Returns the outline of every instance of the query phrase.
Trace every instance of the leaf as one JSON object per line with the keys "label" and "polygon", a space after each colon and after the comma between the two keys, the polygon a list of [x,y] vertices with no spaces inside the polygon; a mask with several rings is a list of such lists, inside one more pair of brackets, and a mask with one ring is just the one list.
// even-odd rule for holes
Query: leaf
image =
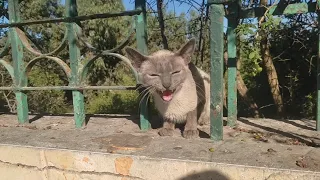
{"label": "leaf", "polygon": [[249,59],[253,59],[254,58],[256,53],[254,51],[249,54]]}

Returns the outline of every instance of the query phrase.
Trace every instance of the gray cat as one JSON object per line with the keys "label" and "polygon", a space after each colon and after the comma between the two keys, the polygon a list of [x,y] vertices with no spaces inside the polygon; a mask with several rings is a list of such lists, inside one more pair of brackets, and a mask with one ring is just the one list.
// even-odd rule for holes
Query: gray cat
{"label": "gray cat", "polygon": [[172,136],[176,123],[186,123],[183,133],[183,137],[190,138],[199,137],[198,125],[208,124],[209,120],[210,106],[210,76],[195,66],[191,61],[191,57],[195,49],[196,42],[195,39],[191,39],[178,50],[179,51],[174,52],[167,50],[160,50],[148,56],[144,55],[129,47],[128,46],[125,50],[129,58],[132,62],[133,67],[137,70],[143,86],[147,88],[154,98],[155,105],[164,121],[163,127],[159,130],[159,135],[164,136]]}

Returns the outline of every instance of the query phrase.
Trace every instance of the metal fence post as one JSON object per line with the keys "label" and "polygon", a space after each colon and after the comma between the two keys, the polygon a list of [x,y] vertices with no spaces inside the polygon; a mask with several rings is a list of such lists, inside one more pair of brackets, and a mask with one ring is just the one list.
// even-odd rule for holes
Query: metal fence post
{"label": "metal fence post", "polygon": [[[210,21],[211,19],[210,28],[210,40],[211,68],[211,72],[210,76],[211,80],[211,93],[210,98],[211,102],[210,119],[210,136],[212,140],[222,140],[223,138],[223,78],[223,49],[224,41],[223,34],[224,6],[221,4],[210,4],[209,9],[210,7]],[[212,1],[208,0],[208,4]]]}
{"label": "metal fence post", "polygon": [[227,123],[228,121],[228,126],[232,127],[236,125],[237,117],[237,68],[236,47],[236,36],[235,29],[237,26],[237,7],[238,7],[237,3],[233,2],[233,3],[229,5],[229,13],[227,33],[228,45],[228,96],[227,94],[228,102],[228,118]]}
{"label": "metal fence post", "polygon": [[[23,56],[23,46],[19,37],[14,27],[12,27],[9,32],[10,32],[12,55],[14,71],[14,86],[18,87],[23,87],[27,85],[27,78],[23,71],[24,67]],[[17,105],[17,109],[18,119],[19,123],[28,123],[29,121],[28,114],[28,110],[27,95],[22,91],[15,91],[16,101]],[[17,0],[9,0],[8,4],[9,10],[9,17],[10,23],[16,23],[20,21],[19,8],[19,1]]]}
{"label": "metal fence post", "polygon": [[[67,23],[68,35],[69,52],[70,62],[71,72],[71,76],[69,84],[74,86],[79,85],[80,85],[80,78],[79,69],[81,64],[80,59],[80,51],[78,47],[77,48],[76,37],[76,32],[79,30],[76,28],[79,28],[77,24],[72,22],[73,23]],[[73,100],[74,112],[75,124],[78,128],[83,126],[85,121],[85,117],[84,98],[83,91],[79,90],[73,90],[72,92]],[[76,0],[66,0],[66,16],[69,17],[73,17],[77,16],[77,7]]]}
{"label": "metal fence post", "polygon": [[[146,54],[147,54],[147,29],[146,24],[147,26],[146,17],[146,1],[144,0],[135,0],[135,8],[138,9],[143,10],[141,11],[143,12],[136,16],[135,22],[136,24],[136,30],[137,48],[141,53]],[[149,99],[142,95],[141,103],[140,112],[139,110],[140,116],[140,129],[143,130],[147,130],[151,127],[149,114]],[[139,88],[139,92],[143,92],[143,89]]]}

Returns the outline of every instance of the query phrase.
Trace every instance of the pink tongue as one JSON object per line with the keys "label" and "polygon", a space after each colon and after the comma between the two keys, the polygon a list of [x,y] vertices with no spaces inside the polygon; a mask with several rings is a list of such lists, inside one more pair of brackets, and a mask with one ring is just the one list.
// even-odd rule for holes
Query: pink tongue
{"label": "pink tongue", "polygon": [[163,92],[162,97],[164,101],[170,101],[172,98],[172,92],[169,90],[167,90]]}

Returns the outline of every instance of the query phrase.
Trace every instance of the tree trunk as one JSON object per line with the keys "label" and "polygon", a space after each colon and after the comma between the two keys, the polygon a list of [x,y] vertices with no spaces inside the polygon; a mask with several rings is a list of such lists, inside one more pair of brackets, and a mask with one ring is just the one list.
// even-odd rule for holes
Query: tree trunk
{"label": "tree trunk", "polygon": [[[261,37],[260,47],[261,49],[262,61],[263,67],[266,71],[270,88],[272,94],[273,100],[277,108],[277,113],[279,116],[283,115],[284,111],[284,109],[282,97],[280,91],[278,78],[277,74],[272,58],[270,54],[270,48],[267,36],[269,35],[264,30],[260,29],[259,33]],[[260,4],[263,6],[267,6],[267,0],[261,0]]]}
{"label": "tree trunk", "polygon": [[160,28],[161,38],[162,36],[163,47],[164,49],[168,49],[169,47],[168,48],[168,43],[167,38],[165,34],[165,28],[163,14],[162,8],[163,2],[163,0],[157,0],[157,6],[158,16],[158,20]]}
{"label": "tree trunk", "polygon": [[[239,71],[241,67],[241,58],[238,58],[237,65],[237,88],[240,95],[253,112],[255,118],[259,118],[259,109],[253,98],[248,94],[248,89],[245,84],[241,75],[240,71]],[[238,57],[240,57],[239,54]]]}

